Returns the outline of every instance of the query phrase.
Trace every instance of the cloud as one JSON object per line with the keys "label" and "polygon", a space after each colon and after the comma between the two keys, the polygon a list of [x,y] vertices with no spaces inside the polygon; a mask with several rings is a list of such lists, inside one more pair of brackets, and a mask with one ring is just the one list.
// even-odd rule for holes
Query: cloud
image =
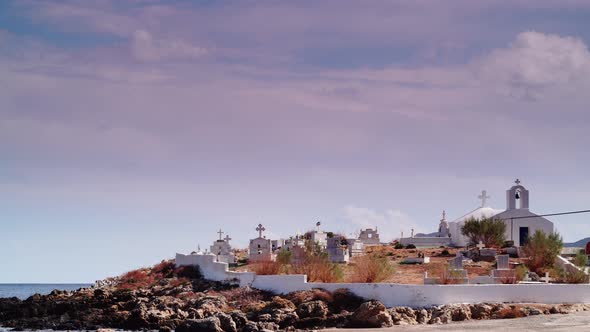
{"label": "cloud", "polygon": [[404,232],[404,236],[409,235],[412,228],[418,233],[419,229],[418,225],[407,215],[398,210],[390,209],[380,213],[371,209],[351,205],[344,208],[343,215],[345,222],[347,235],[358,233],[360,229],[371,228],[378,228],[382,242],[390,241],[396,238],[400,237],[400,232]]}
{"label": "cloud", "polygon": [[192,45],[191,44],[181,40],[157,40],[148,32],[144,30],[136,30],[133,34],[131,41],[132,54],[140,61],[180,60],[196,59],[208,53],[206,49]]}
{"label": "cloud", "polygon": [[529,31],[518,34],[509,47],[495,50],[476,63],[480,74],[484,80],[493,84],[500,88],[502,92],[520,98],[536,100],[550,89],[557,89],[578,88],[580,82],[587,84],[590,71],[590,53],[587,46],[581,39],[573,37],[563,37],[556,35]]}

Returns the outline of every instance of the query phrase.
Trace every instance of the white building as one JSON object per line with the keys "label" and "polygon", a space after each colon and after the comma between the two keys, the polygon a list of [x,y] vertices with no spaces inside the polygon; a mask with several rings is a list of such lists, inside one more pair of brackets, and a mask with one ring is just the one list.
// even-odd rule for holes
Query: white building
{"label": "white building", "polygon": [[536,230],[542,230],[547,234],[553,232],[554,228],[551,221],[529,211],[529,191],[524,187],[517,178],[516,184],[506,191],[506,210],[504,211],[494,209],[486,205],[487,196],[485,190],[479,197],[482,201],[482,205],[478,208],[449,223],[449,229],[451,236],[451,244],[455,246],[464,246],[468,244],[468,239],[461,234],[461,229],[467,219],[474,218],[480,218],[491,217],[503,220],[506,225],[506,231],[505,236],[506,240],[513,241],[515,246],[521,246],[525,244],[529,236],[532,236]]}

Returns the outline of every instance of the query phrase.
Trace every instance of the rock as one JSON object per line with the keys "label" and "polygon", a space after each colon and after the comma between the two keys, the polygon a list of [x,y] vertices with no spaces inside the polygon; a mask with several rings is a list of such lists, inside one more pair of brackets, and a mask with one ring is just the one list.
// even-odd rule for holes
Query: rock
{"label": "rock", "polygon": [[246,316],[247,315],[240,311],[231,311],[230,315],[232,319],[236,325],[237,329],[240,330],[246,327],[248,320]]}
{"label": "rock", "polygon": [[350,317],[350,323],[351,327],[389,327],[393,326],[393,322],[392,318],[390,314],[382,303],[378,301],[373,300],[363,303]]}
{"label": "rock", "polygon": [[279,330],[279,326],[276,323],[272,322],[258,322],[258,327],[260,331],[275,331]]}
{"label": "rock", "polygon": [[254,332],[259,331],[259,329],[257,323],[249,321],[248,321],[244,327],[243,330],[245,332]]}
{"label": "rock", "polygon": [[297,315],[301,318],[326,318],[328,311],[328,307],[324,302],[320,300],[308,302],[303,303],[298,306],[296,311]]}
{"label": "rock", "polygon": [[218,317],[209,317],[202,319],[190,319],[186,320],[176,327],[176,332],[224,332],[221,327],[221,323]]}
{"label": "rock", "polygon": [[479,319],[477,320],[485,319],[489,319],[491,315],[492,311],[492,307],[491,306],[486,304],[480,303],[481,304],[477,304],[471,305],[470,312],[471,310],[471,315],[472,319]]}
{"label": "rock", "polygon": [[533,307],[526,307],[527,311],[528,309],[528,314],[532,316],[536,315],[540,315],[544,313],[543,312],[537,308]]}
{"label": "rock", "polygon": [[237,332],[237,326],[230,315],[223,313],[217,313],[216,316],[219,319],[222,330],[226,332]]}
{"label": "rock", "polygon": [[428,322],[431,318],[430,312],[427,310],[425,309],[415,310],[416,320],[418,324],[427,324]]}
{"label": "rock", "polygon": [[431,318],[428,323],[429,324],[444,324],[448,323],[452,321],[452,311],[450,307],[448,306],[440,306],[436,307],[432,308]]}
{"label": "rock", "polygon": [[416,315],[413,309],[408,307],[394,307],[389,310],[394,325],[413,325],[417,324]]}
{"label": "rock", "polygon": [[196,304],[198,308],[203,310],[205,317],[207,317],[222,311],[227,307],[227,304],[225,298],[220,296],[206,296],[199,299]]}
{"label": "rock", "polygon": [[470,307],[467,305],[455,305],[451,307],[451,317],[452,321],[463,321],[471,319],[472,314],[471,313]]}

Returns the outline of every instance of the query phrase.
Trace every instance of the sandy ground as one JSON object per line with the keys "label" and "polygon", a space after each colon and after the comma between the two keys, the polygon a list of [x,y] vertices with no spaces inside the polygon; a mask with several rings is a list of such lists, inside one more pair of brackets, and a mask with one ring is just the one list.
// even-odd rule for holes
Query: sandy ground
{"label": "sandy ground", "polygon": [[351,329],[343,330],[331,329],[325,331],[337,331],[392,332],[396,331],[413,332],[448,331],[462,332],[493,331],[552,331],[567,332],[590,331],[590,312],[583,312],[574,314],[560,315],[543,315],[517,319],[491,320],[474,321],[454,323],[443,325],[426,325],[404,326],[396,326],[391,328],[377,329]]}

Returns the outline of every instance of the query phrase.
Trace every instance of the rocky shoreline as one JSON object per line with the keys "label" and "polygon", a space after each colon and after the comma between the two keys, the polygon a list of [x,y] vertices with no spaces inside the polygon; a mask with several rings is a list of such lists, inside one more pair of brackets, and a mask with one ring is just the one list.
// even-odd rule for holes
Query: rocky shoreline
{"label": "rocky shoreline", "polygon": [[427,308],[394,307],[388,308],[378,301],[367,301],[356,296],[345,289],[329,292],[319,289],[296,292],[279,296],[266,292],[206,280],[199,276],[197,271],[174,271],[168,262],[165,267],[143,272],[142,276],[161,276],[148,278],[149,282],[126,278],[114,279],[92,288],[85,288],[75,291],[55,291],[48,295],[35,295],[25,300],[13,298],[0,299],[0,325],[16,330],[35,329],[76,330],[95,330],[101,328],[132,330],[151,330],[187,332],[206,331],[255,331],[298,330],[353,327],[387,327],[396,325],[443,324],[455,321],[516,318],[544,314],[564,314],[581,311],[590,311],[590,304],[564,304],[560,305],[487,303],[446,305]]}

